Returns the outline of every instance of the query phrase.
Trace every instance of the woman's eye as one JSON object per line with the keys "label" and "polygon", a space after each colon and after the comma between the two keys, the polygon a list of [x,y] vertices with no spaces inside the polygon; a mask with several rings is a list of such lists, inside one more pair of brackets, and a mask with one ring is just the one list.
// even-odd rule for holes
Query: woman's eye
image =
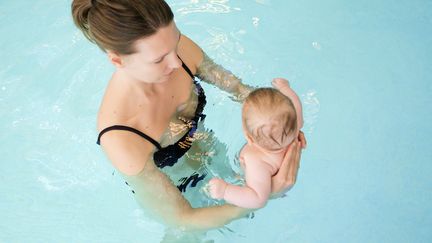
{"label": "woman's eye", "polygon": [[163,60],[163,58],[161,58],[161,59],[154,62],[155,63],[157,64],[162,62]]}

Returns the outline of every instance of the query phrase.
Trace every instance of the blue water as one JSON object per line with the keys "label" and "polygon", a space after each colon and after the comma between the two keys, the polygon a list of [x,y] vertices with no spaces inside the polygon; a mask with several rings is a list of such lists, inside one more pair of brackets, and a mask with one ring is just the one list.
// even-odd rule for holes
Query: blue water
{"label": "blue water", "polygon": [[[207,239],[219,242],[432,242],[432,154],[431,145],[432,97],[432,2],[424,0],[402,1],[292,1],[258,0],[254,1],[202,0],[189,1],[171,0],[178,27],[218,62],[238,75],[248,84],[267,86],[272,77],[286,77],[301,96],[305,111],[305,131],[309,146],[303,153],[298,182],[285,198],[273,200],[252,219],[241,219],[228,225],[229,230],[208,232]],[[0,1],[0,44],[1,48],[0,71],[0,242],[159,242],[163,236],[163,226],[144,217],[129,192],[95,143],[96,134],[95,125],[96,113],[107,81],[113,69],[103,54],[86,40],[73,25],[70,16],[70,0],[42,0],[32,1]],[[232,102],[224,93],[205,84],[208,100],[206,126],[214,130],[220,141],[228,145],[228,155],[232,160],[244,141],[240,129],[240,106]]]}

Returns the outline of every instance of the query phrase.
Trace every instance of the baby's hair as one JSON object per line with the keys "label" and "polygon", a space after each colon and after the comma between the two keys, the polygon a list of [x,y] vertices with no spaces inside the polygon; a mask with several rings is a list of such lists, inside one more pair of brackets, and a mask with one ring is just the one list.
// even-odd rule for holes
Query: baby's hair
{"label": "baby's hair", "polygon": [[280,148],[288,136],[297,130],[297,115],[293,104],[291,100],[276,89],[272,88],[258,88],[250,93],[244,102],[242,113],[244,128],[256,143],[266,149],[270,149],[271,150]]}

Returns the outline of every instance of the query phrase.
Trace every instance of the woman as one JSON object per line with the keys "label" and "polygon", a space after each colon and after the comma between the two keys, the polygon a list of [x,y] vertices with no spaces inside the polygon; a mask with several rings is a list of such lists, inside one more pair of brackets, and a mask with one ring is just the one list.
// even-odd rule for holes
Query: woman
{"label": "woman", "polygon": [[[216,64],[192,41],[180,33],[173,20],[173,14],[169,6],[162,0],[73,0],[72,5],[72,13],[75,23],[89,40],[97,44],[108,56],[115,69],[107,87],[99,110],[97,127],[100,132],[98,140],[114,167],[123,175],[141,206],[168,225],[188,230],[220,227],[248,213],[247,209],[226,205],[203,208],[192,208],[179,191],[159,168],[175,164],[187,151],[191,146],[198,121],[203,117],[202,111],[205,104],[205,94],[199,83],[194,81],[194,76],[217,86],[233,95],[239,101],[248,94],[250,88],[241,83],[239,79]],[[299,141],[289,151],[284,161],[284,168],[273,178],[275,186],[271,192],[278,193],[294,184],[297,172],[301,148],[305,145],[304,136],[300,136]]]}

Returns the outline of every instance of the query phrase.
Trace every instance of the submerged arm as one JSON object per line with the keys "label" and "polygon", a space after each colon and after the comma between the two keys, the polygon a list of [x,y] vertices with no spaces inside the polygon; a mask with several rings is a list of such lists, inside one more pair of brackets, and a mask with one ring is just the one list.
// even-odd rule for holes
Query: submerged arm
{"label": "submerged arm", "polygon": [[[145,176],[140,177],[140,188],[147,184],[145,192],[141,194],[136,194],[139,196],[138,200],[147,202],[146,208],[150,210],[156,211],[166,224],[175,227],[186,230],[206,230],[221,227],[235,219],[243,216],[247,214],[246,210],[230,205],[225,205],[202,208],[192,208],[190,204],[181,194],[177,187],[175,187],[167,176],[161,172],[157,168],[147,168],[148,171],[145,172]],[[157,180],[152,180],[153,177]],[[149,166],[154,167],[154,165]]]}
{"label": "submerged arm", "polygon": [[148,212],[169,226],[179,228],[183,230],[204,230],[221,227],[235,219],[242,217],[249,212],[244,209],[230,205],[226,205],[202,208],[192,208],[188,201],[183,197],[178,189],[173,184],[169,178],[156,167],[152,158],[152,144],[144,143],[140,139],[124,133],[113,131],[109,134],[105,134],[102,144],[109,158],[117,169],[121,172],[135,194],[136,199],[146,212]]}
{"label": "submerged arm", "polygon": [[238,101],[243,101],[247,96],[253,89],[253,87],[242,83],[240,79],[220,65],[215,63],[211,58],[207,56],[205,52],[203,52],[203,57],[202,61],[198,66],[196,75],[202,80],[210,84],[212,84],[225,91],[231,94],[233,100]]}

